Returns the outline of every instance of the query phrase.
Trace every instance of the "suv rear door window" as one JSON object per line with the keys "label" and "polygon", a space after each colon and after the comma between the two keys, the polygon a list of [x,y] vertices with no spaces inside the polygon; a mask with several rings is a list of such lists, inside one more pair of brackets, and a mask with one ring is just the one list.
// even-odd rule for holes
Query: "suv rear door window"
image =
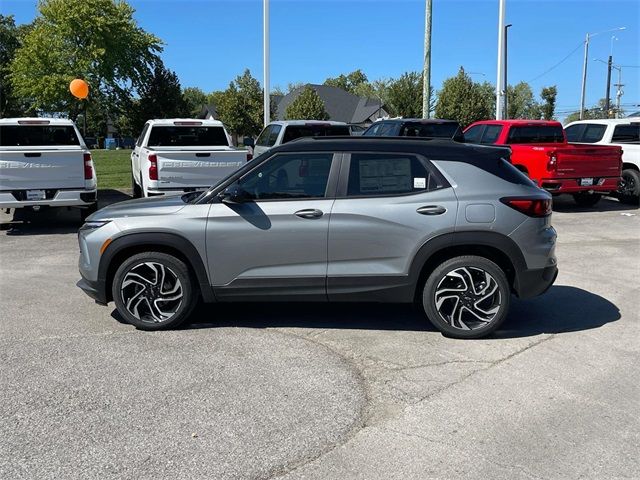
{"label": "suv rear door window", "polygon": [[348,125],[333,125],[311,124],[304,125],[288,125],[285,130],[282,142],[283,144],[302,137],[327,136],[350,136],[350,131]]}
{"label": "suv rear door window", "polygon": [[350,159],[349,175],[347,189],[347,196],[364,196],[397,195],[407,194],[432,190],[443,186],[443,181],[430,170],[417,156],[409,154],[365,153],[352,153]]}
{"label": "suv rear door window", "polygon": [[612,138],[612,143],[640,143],[640,124],[632,124],[628,125],[619,125],[615,127],[614,132]]}
{"label": "suv rear door window", "polygon": [[544,143],[564,143],[564,136],[562,127],[558,125],[528,125],[524,126],[513,126],[510,128],[506,144],[521,144]]}
{"label": "suv rear door window", "polygon": [[0,146],[7,146],[11,147],[24,146],[79,146],[80,142],[75,130],[72,126],[33,125],[4,125],[0,127]]}
{"label": "suv rear door window", "polygon": [[228,140],[222,127],[214,126],[209,127],[201,126],[153,126],[149,137],[148,146],[153,147],[160,147],[164,146],[175,147],[206,146],[228,146]]}

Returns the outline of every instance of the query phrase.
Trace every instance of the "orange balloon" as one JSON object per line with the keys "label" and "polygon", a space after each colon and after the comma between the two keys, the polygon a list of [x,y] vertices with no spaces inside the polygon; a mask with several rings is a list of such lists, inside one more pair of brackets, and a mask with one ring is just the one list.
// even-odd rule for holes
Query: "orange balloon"
{"label": "orange balloon", "polygon": [[75,79],[69,85],[70,92],[77,98],[82,99],[86,99],[89,93],[89,86],[84,80],[80,79]]}

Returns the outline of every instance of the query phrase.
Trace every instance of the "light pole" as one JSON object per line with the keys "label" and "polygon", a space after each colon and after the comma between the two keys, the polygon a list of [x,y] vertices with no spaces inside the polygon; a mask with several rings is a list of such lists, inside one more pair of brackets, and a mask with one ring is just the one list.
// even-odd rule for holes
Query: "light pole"
{"label": "light pole", "polygon": [[430,78],[431,56],[431,24],[432,0],[426,0],[425,11],[425,27],[424,50],[423,79],[423,95],[422,118],[429,118],[430,114]]}
{"label": "light pole", "polygon": [[508,30],[513,24],[508,24],[504,26],[504,93],[504,104],[503,115],[505,119],[508,119],[508,78],[507,74],[508,56]]}
{"label": "light pole", "polygon": [[[621,98],[623,96],[624,92],[622,88],[625,85],[621,83],[622,70],[622,66],[616,65],[612,63],[610,67],[612,69],[616,69],[618,72],[618,83],[613,85],[617,87],[616,94],[616,101],[615,118],[619,117]],[[596,61],[603,63],[609,67],[609,62],[599,59],[592,59]],[[608,72],[608,76],[610,76],[610,72]],[[607,88],[607,92],[610,90]]]}
{"label": "light pole", "polygon": [[503,120],[503,101],[502,96],[505,95],[505,86],[503,85],[504,77],[503,73],[504,61],[504,34],[505,0],[499,0],[499,17],[498,40],[497,76],[496,87],[496,120]]}
{"label": "light pole", "polygon": [[583,69],[581,90],[580,113],[580,120],[582,120],[584,116],[584,110],[586,86],[587,69],[588,51],[590,38],[600,34],[615,31],[625,30],[627,27],[620,27],[616,28],[591,34],[587,33],[585,38],[584,57]]}
{"label": "light pole", "polygon": [[263,97],[264,119],[264,127],[270,122],[270,99],[269,70],[269,0],[263,0]]}

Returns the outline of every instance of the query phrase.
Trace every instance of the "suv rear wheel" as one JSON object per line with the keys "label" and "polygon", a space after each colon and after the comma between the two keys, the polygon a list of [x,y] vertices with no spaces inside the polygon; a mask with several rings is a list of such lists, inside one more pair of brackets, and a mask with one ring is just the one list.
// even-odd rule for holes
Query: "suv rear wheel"
{"label": "suv rear wheel", "polygon": [[197,294],[193,280],[186,264],[174,256],[159,252],[145,252],[131,256],[120,265],[116,272],[112,288],[112,295],[118,311],[126,321],[143,330],[156,330],[178,326],[186,320],[196,304]]}
{"label": "suv rear wheel", "polygon": [[423,288],[422,301],[426,315],[434,326],[448,336],[463,339],[479,338],[493,332],[504,320],[509,309],[510,295],[509,283],[503,270],[493,262],[483,257],[475,256],[461,256],[447,260],[437,267],[428,277]]}

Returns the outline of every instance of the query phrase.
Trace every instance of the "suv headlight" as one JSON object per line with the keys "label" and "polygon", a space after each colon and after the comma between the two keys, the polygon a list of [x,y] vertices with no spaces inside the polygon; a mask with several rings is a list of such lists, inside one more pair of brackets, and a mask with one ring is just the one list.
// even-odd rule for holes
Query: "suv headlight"
{"label": "suv headlight", "polygon": [[85,223],[80,227],[79,232],[83,232],[97,229],[102,227],[111,222],[111,220],[108,220],[104,221],[90,221]]}

